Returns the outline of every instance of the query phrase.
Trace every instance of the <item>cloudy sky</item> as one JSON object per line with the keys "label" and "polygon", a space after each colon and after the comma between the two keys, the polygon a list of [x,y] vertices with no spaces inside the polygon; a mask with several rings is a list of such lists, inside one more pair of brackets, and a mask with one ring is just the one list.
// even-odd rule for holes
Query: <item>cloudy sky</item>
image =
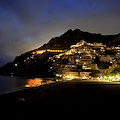
{"label": "cloudy sky", "polygon": [[105,35],[112,34],[116,34],[120,33],[120,0],[0,0],[0,66],[4,65],[4,64],[13,60],[14,60],[15,56],[20,55],[20,54],[39,47],[45,43],[47,43],[52,37],[59,36],[65,32],[69,29],[79,29],[83,31],[87,31],[93,33],[100,33]]}

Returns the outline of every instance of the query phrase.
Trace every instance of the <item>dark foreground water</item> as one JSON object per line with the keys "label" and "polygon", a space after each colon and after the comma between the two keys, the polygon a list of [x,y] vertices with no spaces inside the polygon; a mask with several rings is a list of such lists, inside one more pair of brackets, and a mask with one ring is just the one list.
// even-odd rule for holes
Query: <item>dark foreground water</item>
{"label": "dark foreground water", "polygon": [[16,91],[23,89],[25,89],[27,87],[33,87],[40,86],[42,84],[46,84],[52,82],[49,80],[44,80],[41,78],[31,78],[33,79],[29,78],[16,77],[4,76],[0,76],[0,95],[3,94],[11,92]]}

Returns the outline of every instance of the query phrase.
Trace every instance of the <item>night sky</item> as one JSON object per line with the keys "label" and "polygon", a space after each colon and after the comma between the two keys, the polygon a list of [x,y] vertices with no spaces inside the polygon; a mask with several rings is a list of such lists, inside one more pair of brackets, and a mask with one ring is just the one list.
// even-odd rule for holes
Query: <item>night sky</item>
{"label": "night sky", "polygon": [[16,56],[20,55],[20,54],[39,47],[45,43],[47,43],[50,39],[54,37],[59,36],[65,32],[69,29],[80,29],[80,30],[89,32],[94,33],[100,33],[105,35],[110,34],[116,34],[120,33],[120,0],[0,0],[0,67],[8,62],[13,61],[15,57]]}

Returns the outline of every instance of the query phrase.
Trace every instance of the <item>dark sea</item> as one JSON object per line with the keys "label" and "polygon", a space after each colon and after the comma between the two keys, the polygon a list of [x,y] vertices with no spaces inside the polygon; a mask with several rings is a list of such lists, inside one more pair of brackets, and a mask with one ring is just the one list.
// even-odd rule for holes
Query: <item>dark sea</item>
{"label": "dark sea", "polygon": [[27,83],[28,79],[24,78],[15,77],[5,76],[0,76],[0,95],[3,94],[11,92],[20,90],[25,88],[25,86]]}
{"label": "dark sea", "polygon": [[21,90],[26,88],[27,87],[35,87],[46,84],[53,82],[54,81],[46,80],[45,80],[41,78],[32,78],[18,77],[3,76],[0,76],[0,95],[3,94],[9,93],[12,92]]}

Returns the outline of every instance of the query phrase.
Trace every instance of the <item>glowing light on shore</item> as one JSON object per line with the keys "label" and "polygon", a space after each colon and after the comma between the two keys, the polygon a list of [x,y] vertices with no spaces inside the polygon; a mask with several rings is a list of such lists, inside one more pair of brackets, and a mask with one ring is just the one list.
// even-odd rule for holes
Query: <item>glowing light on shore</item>
{"label": "glowing light on shore", "polygon": [[46,84],[52,83],[54,81],[49,80],[45,80],[37,78],[33,79],[28,79],[27,84],[26,83],[25,87],[35,87]]}
{"label": "glowing light on shore", "polygon": [[70,80],[79,78],[79,76],[69,75],[65,75],[64,77],[63,75],[63,79],[69,79]]}
{"label": "glowing light on shore", "polygon": [[[116,74],[118,75],[110,76],[102,76],[104,77],[100,76],[102,77],[97,77],[97,80],[108,81],[110,82],[115,81],[120,81],[120,74]],[[102,78],[102,79],[101,80],[101,78]]]}

